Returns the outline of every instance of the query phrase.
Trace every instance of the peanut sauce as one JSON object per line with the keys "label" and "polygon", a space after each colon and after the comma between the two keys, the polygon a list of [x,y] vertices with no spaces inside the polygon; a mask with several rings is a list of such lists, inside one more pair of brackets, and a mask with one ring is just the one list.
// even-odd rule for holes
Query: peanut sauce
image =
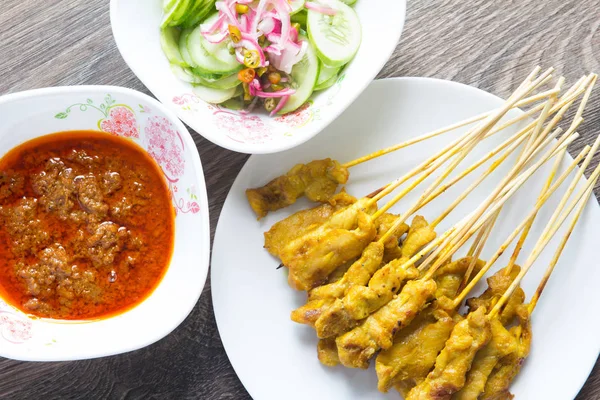
{"label": "peanut sauce", "polygon": [[144,150],[130,140],[95,131],[72,131],[52,134],[29,141],[13,149],[0,160],[0,296],[26,313],[41,317],[72,320],[106,317],[124,312],[140,303],[152,293],[166,272],[173,251],[175,222],[170,193],[160,168]]}

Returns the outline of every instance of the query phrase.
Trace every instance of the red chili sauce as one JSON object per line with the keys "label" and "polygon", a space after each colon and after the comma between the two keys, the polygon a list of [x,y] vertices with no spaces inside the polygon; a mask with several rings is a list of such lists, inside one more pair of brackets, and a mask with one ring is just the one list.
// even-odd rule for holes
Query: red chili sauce
{"label": "red chili sauce", "polygon": [[148,297],[163,277],[170,262],[174,244],[174,213],[168,188],[159,167],[144,150],[129,140],[94,131],[79,131],[52,134],[25,143],[13,149],[0,160],[0,296],[26,313],[41,317],[72,320],[105,317],[127,311]]}

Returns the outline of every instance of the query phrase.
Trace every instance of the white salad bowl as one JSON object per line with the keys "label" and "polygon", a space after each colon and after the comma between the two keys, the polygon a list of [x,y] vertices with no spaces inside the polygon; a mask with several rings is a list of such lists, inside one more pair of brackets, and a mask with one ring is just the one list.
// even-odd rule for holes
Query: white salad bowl
{"label": "white salad bowl", "polygon": [[[0,157],[21,143],[51,133],[76,130],[99,130],[128,138],[144,148],[159,163],[168,183],[176,213],[175,243],[171,262],[164,277],[152,294],[137,306],[124,313],[103,319],[80,321],[64,321],[31,317],[0,299],[0,356],[19,360],[46,361],[85,359],[122,353],[146,346],[166,336],[184,320],[198,301],[208,273],[210,242],[208,204],[203,172],[198,152],[190,134],[174,114],[157,101],[144,94],[128,89],[105,86],[79,86],[36,90],[0,96]],[[175,168],[170,157],[179,152],[178,162]],[[168,146],[156,147],[157,141]]]}
{"label": "white salad bowl", "polygon": [[328,89],[314,94],[308,102],[293,113],[272,118],[265,114],[257,113],[245,114],[206,103],[193,94],[191,85],[179,80],[173,73],[161,47],[159,37],[162,12],[162,0],[111,0],[111,25],[117,45],[125,61],[137,76],[161,102],[174,111],[187,124],[207,139],[230,150],[254,154],[279,152],[296,146],[312,138],[340,115],[358,96],[376,76],[392,54],[399,40],[405,19],[406,0],[379,0],[376,5],[367,0],[359,0],[354,6],[362,26],[362,43],[356,56],[343,71],[334,85]]}

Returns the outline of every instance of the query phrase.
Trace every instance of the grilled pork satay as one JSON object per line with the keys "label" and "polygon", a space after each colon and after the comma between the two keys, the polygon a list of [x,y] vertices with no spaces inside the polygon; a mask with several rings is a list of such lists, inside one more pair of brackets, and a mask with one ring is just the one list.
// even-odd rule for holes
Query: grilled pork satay
{"label": "grilled pork satay", "polygon": [[396,336],[392,347],[379,353],[376,360],[376,370],[378,378],[378,387],[380,391],[386,392],[393,386],[397,388],[403,396],[414,386],[425,378],[435,363],[435,359],[444,346],[455,324],[461,319],[460,315],[453,311],[453,315],[438,307],[434,303],[421,312],[409,326],[401,331]]}
{"label": "grilled pork satay", "polygon": [[315,324],[318,336],[322,338],[337,336],[355,327],[359,321],[389,302],[407,280],[417,278],[419,274],[415,267],[405,262],[436,237],[435,233],[423,217],[416,216],[402,246],[401,257],[398,261],[393,261],[377,271],[369,281],[368,286],[358,285],[351,287],[343,298],[338,299],[328,308],[323,312]]}
{"label": "grilled pork satay", "polygon": [[[387,263],[398,258],[402,257],[402,247],[405,245],[406,239],[403,241],[401,238],[409,231],[409,227],[405,222],[395,229],[394,229],[392,234],[388,235],[387,239],[384,243],[384,253],[383,262]],[[374,241],[379,241],[392,227],[400,216],[389,213],[384,213],[376,220],[377,230],[377,234]]]}
{"label": "grilled pork satay", "polygon": [[436,359],[435,366],[425,379],[408,392],[406,400],[425,400],[450,399],[453,394],[464,386],[466,374],[470,368],[476,353],[488,343],[491,337],[490,321],[487,317],[485,306],[473,312],[468,314],[466,318],[455,325],[445,346]]}
{"label": "grilled pork satay", "polygon": [[[488,287],[481,295],[475,298],[469,298],[466,302],[470,312],[474,311],[481,307],[485,307],[490,310],[495,303],[510,286],[521,270],[519,266],[515,265],[511,268],[509,266],[502,269],[497,273],[487,279]],[[511,296],[507,304],[499,315],[500,322],[505,325],[511,322],[516,313],[516,307],[523,303],[525,296],[524,292],[519,286]],[[509,267],[511,271],[509,275],[504,274]]]}
{"label": "grilled pork satay", "polygon": [[408,281],[397,297],[371,315],[359,326],[337,338],[336,342],[341,363],[347,367],[360,368],[367,368],[370,358],[380,349],[388,349],[392,344],[395,333],[409,324],[414,318],[429,302],[433,297],[437,288],[434,279]]}
{"label": "grilled pork satay", "polygon": [[491,327],[492,337],[487,346],[477,353],[467,377],[464,387],[451,398],[458,400],[477,400],[482,392],[483,393],[490,375],[494,369],[498,366],[499,361],[504,357],[516,354],[518,347],[517,339],[513,336],[497,318],[491,319]]}
{"label": "grilled pork satay", "polygon": [[304,164],[297,164],[285,175],[275,178],[263,187],[245,190],[250,205],[259,219],[264,217],[269,212],[283,208],[295,203],[298,198],[304,195],[311,201],[326,202],[333,196],[337,189],[338,185],[347,183],[349,173],[347,169],[334,160],[328,158],[321,160],[317,160]]}
{"label": "grilled pork satay", "polygon": [[359,259],[355,261],[341,279],[335,282],[315,288],[309,292],[309,299],[308,303],[291,312],[291,318],[294,322],[313,325],[325,308],[333,303],[337,297],[343,296],[349,288],[356,284],[365,284],[373,273],[381,266],[384,252],[384,247],[382,243],[378,242],[372,242],[366,248]]}
{"label": "grilled pork satay", "polygon": [[273,256],[279,256],[280,252],[290,241],[299,237],[318,226],[326,222],[334,213],[355,203],[357,199],[343,191],[329,199],[327,203],[308,209],[299,211],[276,223],[264,234],[265,242],[264,246]]}
{"label": "grilled pork satay", "polygon": [[478,399],[487,400],[508,400],[514,397],[509,391],[510,385],[520,370],[523,363],[529,353],[531,344],[532,334],[530,316],[528,305],[524,304],[517,309],[517,313],[520,324],[510,329],[509,333],[516,346],[516,350],[498,360],[485,382],[485,388]]}
{"label": "grilled pork satay", "polygon": [[293,240],[282,249],[279,256],[283,264],[289,268],[288,280],[291,287],[307,291],[325,282],[327,278],[337,267],[350,260],[361,255],[366,246],[373,240],[376,234],[376,227],[368,209],[369,205],[361,199],[352,205],[333,214],[329,220],[302,236]]}
{"label": "grilled pork satay", "polygon": [[337,352],[337,348],[334,339],[330,338],[328,339],[323,339],[319,340],[317,347],[318,358],[320,362],[324,365],[332,367],[339,364],[339,358]]}
{"label": "grilled pork satay", "polygon": [[[376,361],[376,369],[379,381],[379,390],[386,392],[394,385],[404,396],[413,387],[424,379],[433,367],[437,356],[442,349],[451,332],[453,325],[463,319],[449,300],[456,296],[464,276],[472,261],[470,257],[466,257],[455,262],[450,263],[440,268],[436,274],[437,289],[436,294],[436,301],[422,313],[429,314],[427,318],[417,317],[409,327],[401,332],[395,337],[393,346],[378,355]],[[473,270],[478,272],[483,266],[483,262],[478,259]]]}

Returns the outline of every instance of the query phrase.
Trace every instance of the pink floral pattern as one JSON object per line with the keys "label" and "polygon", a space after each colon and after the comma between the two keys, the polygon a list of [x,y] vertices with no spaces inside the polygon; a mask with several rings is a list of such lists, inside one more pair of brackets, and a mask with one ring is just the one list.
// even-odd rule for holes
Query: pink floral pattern
{"label": "pink floral pattern", "polygon": [[150,155],[154,158],[169,176],[173,180],[183,175],[185,168],[185,161],[183,153],[184,148],[182,140],[178,133],[166,117],[155,116],[148,119],[145,129],[146,139],[148,143],[147,150]]}
{"label": "pink floral pattern", "polygon": [[139,131],[137,121],[135,115],[132,110],[125,106],[115,106],[114,108],[110,109],[108,118],[101,120],[99,123],[100,128],[105,132],[118,136],[129,138],[139,138]]}
{"label": "pink floral pattern", "polygon": [[[151,116],[153,110],[146,105],[138,104],[137,115],[147,114],[144,130],[145,136],[142,140],[143,146],[161,167],[164,175],[166,177],[176,213],[190,213],[195,214],[200,212],[200,206],[193,187],[187,189],[189,199],[184,199],[179,192],[178,185],[180,185],[179,179],[184,175],[185,169],[184,143],[178,131],[167,118],[159,116]],[[136,112],[129,105],[117,104],[111,95],[107,93],[102,104],[98,104],[89,98],[84,102],[73,104],[55,115],[56,119],[67,119],[72,111],[78,108],[82,113],[92,109],[100,113],[105,117],[98,121],[98,128],[111,134],[136,140],[140,138],[140,130]],[[201,103],[200,99],[193,94],[186,94],[172,99],[176,105],[196,104]],[[210,106],[212,111],[218,109]],[[16,327],[16,323],[10,326]]]}
{"label": "pink floral pattern", "polygon": [[22,317],[11,312],[2,310],[0,313],[0,335],[6,340],[14,344],[20,344],[24,343],[32,338],[32,322],[25,317]]}
{"label": "pink floral pattern", "polygon": [[271,137],[269,127],[265,124],[261,118],[255,115],[251,115],[237,114],[232,112],[221,110],[214,112],[216,125],[221,129],[227,132],[227,136],[231,139],[237,142],[259,144],[268,141]]}

